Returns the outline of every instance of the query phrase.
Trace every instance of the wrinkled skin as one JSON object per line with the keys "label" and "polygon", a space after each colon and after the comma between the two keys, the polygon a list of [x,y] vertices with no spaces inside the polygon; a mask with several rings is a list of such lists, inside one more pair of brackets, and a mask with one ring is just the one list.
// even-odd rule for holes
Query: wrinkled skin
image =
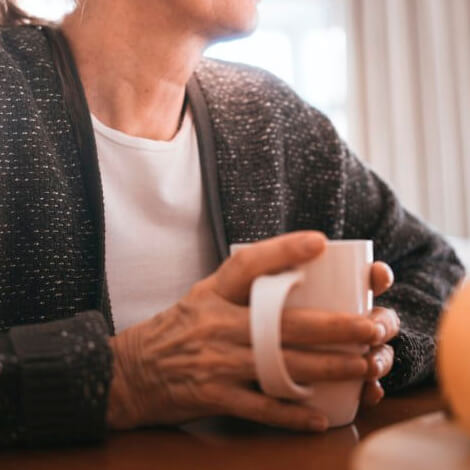
{"label": "wrinkled skin", "polygon": [[[294,430],[322,431],[328,428],[328,421],[321,412],[295,403],[290,403],[266,396],[255,386],[256,376],[250,342],[248,297],[251,284],[256,277],[265,274],[277,273],[290,267],[313,259],[323,251],[326,240],[322,234],[315,232],[298,232],[255,243],[232,256],[212,275],[196,284],[187,295],[168,310],[123,332],[110,340],[115,359],[108,415],[109,427],[120,429],[128,429],[144,425],[177,424],[201,417],[217,415],[230,415]],[[399,332],[399,319],[394,311],[377,307],[368,318],[342,312],[335,315],[304,309],[290,309],[283,312],[282,331],[283,351],[288,370],[296,382],[303,384],[326,380],[364,379],[363,405],[375,405],[384,395],[378,380],[390,372],[393,362],[393,349],[386,343]],[[374,263],[371,275],[371,287],[378,296],[394,282],[390,267],[382,263]],[[315,345],[336,344],[363,344],[372,346],[367,356],[347,353],[315,352]]]}

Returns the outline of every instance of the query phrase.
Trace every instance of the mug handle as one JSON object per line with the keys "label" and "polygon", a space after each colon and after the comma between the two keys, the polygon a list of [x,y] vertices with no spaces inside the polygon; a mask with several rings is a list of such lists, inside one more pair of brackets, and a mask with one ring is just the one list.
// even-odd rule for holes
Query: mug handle
{"label": "mug handle", "polygon": [[281,321],[284,305],[291,289],[304,280],[304,273],[299,270],[285,272],[277,275],[268,275],[257,278],[252,284],[250,296],[250,330],[256,370],[259,383],[263,391],[270,396],[298,400],[312,398],[314,391],[313,386],[306,387],[296,384],[289,375],[282,354],[281,329]]}

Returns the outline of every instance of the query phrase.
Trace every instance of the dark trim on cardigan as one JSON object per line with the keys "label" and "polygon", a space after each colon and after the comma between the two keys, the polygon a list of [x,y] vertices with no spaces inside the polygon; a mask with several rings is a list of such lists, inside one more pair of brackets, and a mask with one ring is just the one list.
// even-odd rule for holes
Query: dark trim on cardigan
{"label": "dark trim on cardigan", "polygon": [[97,307],[102,313],[110,329],[111,334],[115,333],[106,275],[105,252],[105,228],[104,199],[95,138],[90,114],[85,93],[72,52],[64,35],[59,29],[48,27],[42,27],[49,42],[54,63],[61,81],[64,99],[70,118],[80,153],[82,171],[90,208],[97,232],[99,243],[98,247],[99,271],[99,303]]}
{"label": "dark trim on cardigan", "polygon": [[199,84],[194,74],[187,84],[187,92],[195,124],[198,143],[203,186],[205,194],[211,226],[219,257],[219,262],[221,262],[229,256],[229,250],[226,236],[220,197],[216,158],[215,141],[212,127],[205,99]]}

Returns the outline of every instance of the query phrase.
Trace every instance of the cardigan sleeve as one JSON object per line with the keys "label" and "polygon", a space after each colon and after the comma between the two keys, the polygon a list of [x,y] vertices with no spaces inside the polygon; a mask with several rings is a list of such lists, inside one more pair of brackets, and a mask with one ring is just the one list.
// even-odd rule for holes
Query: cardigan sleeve
{"label": "cardigan sleeve", "polygon": [[377,175],[358,160],[345,146],[341,144],[341,164],[343,168],[344,220],[344,238],[365,238],[374,240],[375,259],[387,262],[395,273],[395,282],[392,288],[376,300],[374,304],[395,309],[401,320],[401,332],[391,343],[395,351],[395,362],[392,372],[382,381],[386,392],[395,392],[420,382],[432,376],[435,368],[436,331],[440,314],[448,297],[465,272],[454,251],[443,237],[429,227],[422,221],[405,210],[393,192]]}
{"label": "cardigan sleeve", "polygon": [[45,323],[13,327],[7,332],[0,334],[0,445],[7,446],[18,444],[54,444],[93,441],[103,439],[106,428],[105,420],[107,397],[110,383],[112,358],[107,340],[107,327],[101,313],[94,311],[79,313],[73,318]]}
{"label": "cardigan sleeve", "polygon": [[[383,381],[386,392],[394,392],[419,383],[432,376],[435,366],[436,330],[440,314],[448,297],[464,274],[464,268],[444,238],[406,210],[390,188],[349,150],[327,118],[296,95],[287,85],[267,72],[242,66],[206,62],[203,69],[198,72],[201,83],[223,83],[219,76],[228,77],[226,88],[235,91],[220,109],[228,111],[225,118],[254,115],[259,116],[246,130],[247,139],[240,138],[240,131],[215,121],[216,130],[229,141],[221,143],[228,149],[237,149],[240,155],[252,155],[259,159],[263,158],[271,164],[259,180],[250,174],[253,182],[272,180],[258,192],[278,187],[276,206],[272,208],[273,214],[278,214],[279,224],[267,230],[268,234],[307,229],[322,230],[332,239],[370,239],[374,241],[375,259],[387,262],[394,270],[396,282],[389,291],[376,300],[376,304],[395,309],[401,320],[401,332],[391,343],[395,351],[395,363],[392,371]],[[250,133],[264,137],[261,146],[247,144]],[[245,168],[255,175],[258,166],[242,166],[237,169]],[[244,238],[232,228],[228,235],[232,241],[234,232],[239,234],[237,241]],[[223,184],[228,186],[233,182],[223,174]],[[206,96],[211,96],[212,88],[203,86]],[[233,169],[234,180],[241,177]],[[227,164],[223,169],[230,172],[231,166]],[[260,228],[253,237],[264,232]]]}

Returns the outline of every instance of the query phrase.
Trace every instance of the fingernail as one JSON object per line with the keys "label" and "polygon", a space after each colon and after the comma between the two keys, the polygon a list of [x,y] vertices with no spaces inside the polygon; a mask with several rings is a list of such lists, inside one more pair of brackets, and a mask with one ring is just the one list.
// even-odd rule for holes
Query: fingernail
{"label": "fingernail", "polygon": [[384,363],[382,359],[380,358],[376,358],[375,361],[377,368],[377,369],[379,376],[382,376],[384,369]]}
{"label": "fingernail", "polygon": [[377,381],[378,387],[378,391],[380,391],[380,393],[375,397],[374,402],[374,406],[381,402],[384,397],[385,394],[383,389],[380,383],[380,382]]}
{"label": "fingernail", "polygon": [[328,421],[326,417],[316,417],[318,416],[311,418],[309,422],[309,428],[314,431],[324,431],[328,429]]}
{"label": "fingernail", "polygon": [[400,329],[401,321],[399,317],[398,318],[398,314],[395,319],[395,322],[397,329]]}
{"label": "fingernail", "polygon": [[374,327],[375,338],[375,343],[379,343],[385,338],[386,334],[386,330],[384,325],[380,323],[376,323]]}

